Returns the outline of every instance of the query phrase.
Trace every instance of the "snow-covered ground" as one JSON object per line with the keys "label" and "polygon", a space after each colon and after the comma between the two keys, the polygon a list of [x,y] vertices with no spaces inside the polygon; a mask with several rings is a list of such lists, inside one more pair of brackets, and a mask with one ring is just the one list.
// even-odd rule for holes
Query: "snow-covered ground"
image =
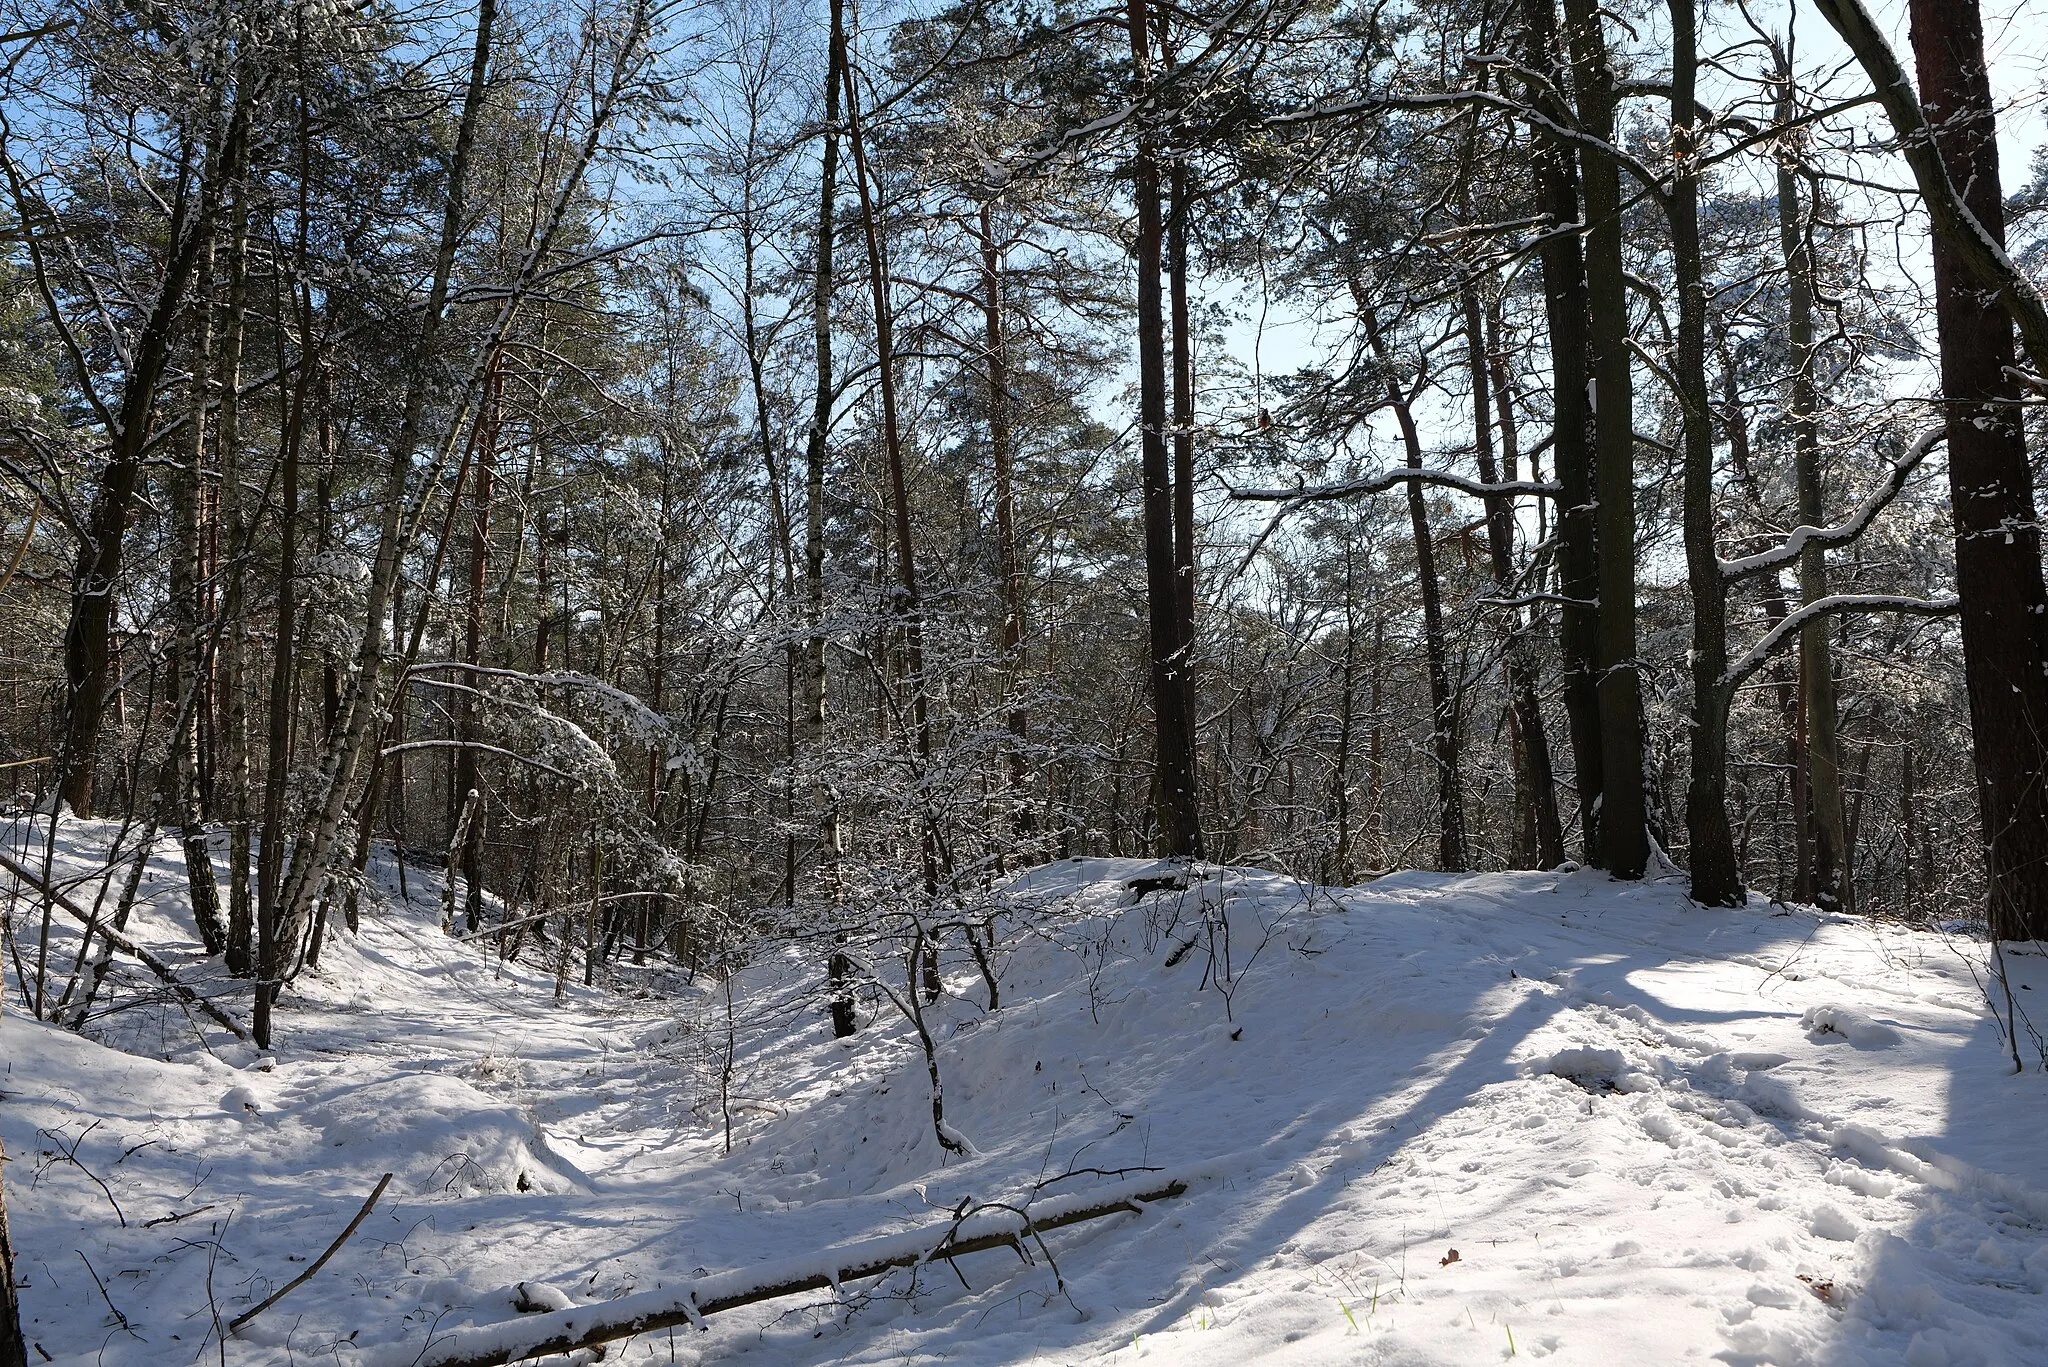
{"label": "snow-covered ground", "polygon": [[[1187,891],[1130,889],[1154,864],[1085,859],[1025,874],[1000,922],[1000,1011],[963,951],[931,1012],[950,1121],[975,1147],[961,1160],[936,1142],[923,1054],[886,1001],[850,1042],[830,1039],[816,961],[797,951],[749,967],[734,984],[729,1084],[724,992],[649,975],[643,994],[555,993],[553,962],[511,965],[438,933],[438,880],[413,872],[409,906],[388,891],[289,998],[271,1059],[160,1004],[128,1005],[93,1026],[123,1052],[20,1017],[11,963],[0,1040],[0,1129],[32,1351],[101,1364],[412,1363],[436,1336],[521,1315],[515,1304],[583,1304],[805,1258],[835,1244],[944,1224],[963,1198],[1016,1202],[1154,1169],[1191,1178],[1184,1196],[1047,1236],[1059,1273],[1005,1249],[755,1306],[614,1347],[614,1357],[688,1363],[1489,1363],[1518,1356],[1572,1363],[2022,1364],[2048,1362],[2048,1092],[2024,1016],[2048,979],[2040,956],[2007,954],[2028,1072],[2016,1075],[1984,996],[1986,947],[1969,940],[1758,904],[1738,913],[1692,908],[1675,880],[1625,887],[1594,874],[1396,875],[1347,891],[1221,868]],[[130,932],[187,970],[196,965],[179,861],[166,843]],[[339,1233],[386,1170],[392,1187],[332,1262],[225,1344],[214,1330],[302,1270]],[[114,827],[67,822],[60,845],[76,866]]]}

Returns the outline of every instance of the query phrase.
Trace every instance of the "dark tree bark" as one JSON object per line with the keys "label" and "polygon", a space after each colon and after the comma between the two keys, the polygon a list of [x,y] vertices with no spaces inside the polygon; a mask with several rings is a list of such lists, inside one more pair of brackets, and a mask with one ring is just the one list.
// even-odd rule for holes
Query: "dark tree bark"
{"label": "dark tree bark", "polygon": [[[1805,768],[1809,840],[1802,841],[1801,855],[1811,862],[1802,869],[1801,886],[1823,909],[1853,911],[1853,889],[1847,877],[1848,843],[1841,770],[1837,697],[1830,644],[1831,623],[1818,619],[1801,632],[1799,658],[1802,730],[1801,753]],[[1780,243],[1787,274],[1787,327],[1791,353],[1790,412],[1800,522],[1809,526],[1824,526],[1826,512],[1820,454],[1814,311],[1816,283],[1808,216],[1803,207],[1796,168],[1783,158],[1776,171]],[[1802,604],[1830,595],[1825,547],[1810,543],[1802,552],[1798,566]],[[1780,77],[1787,84],[1777,112],[1781,122],[1789,123],[1796,112],[1790,93],[1791,71],[1781,62]]]}
{"label": "dark tree bark", "polygon": [[[126,373],[118,407],[108,412],[110,452],[98,478],[74,570],[71,609],[64,640],[65,691],[60,727],[58,795],[79,816],[91,815],[97,751],[108,694],[115,587],[124,565],[127,523],[142,471],[158,394],[172,353],[179,315],[203,250],[210,244],[224,186],[238,178],[245,140],[246,99],[237,98],[226,133],[195,177],[189,164],[181,171],[168,227],[170,247],[158,292],[132,346],[133,362]],[[39,277],[46,269],[39,241],[32,236],[28,249]],[[27,216],[26,191],[17,183],[12,186],[18,210]]]}
{"label": "dark tree bark", "polygon": [[987,376],[988,425],[993,479],[1002,625],[1003,683],[1010,694],[1004,717],[1011,738],[1006,750],[1006,779],[1010,790],[1008,804],[1013,826],[1023,832],[1032,826],[1024,745],[1028,738],[1029,711],[1023,700],[1021,677],[1026,665],[1024,642],[1024,583],[1017,546],[1008,343],[1002,284],[1002,252],[996,236],[992,201],[984,200],[979,204],[978,233],[981,257]]}
{"label": "dark tree bark", "polygon": [[253,814],[248,714],[249,632],[245,618],[247,525],[244,512],[239,394],[247,299],[248,215],[244,196],[237,190],[229,215],[226,311],[220,357],[218,431],[222,531],[228,551],[223,590],[223,625],[219,685],[223,699],[222,743],[227,774],[228,896],[226,961],[231,974],[247,978],[255,971],[254,918],[250,874]]}
{"label": "dark tree bark", "polygon": [[[848,141],[861,208],[863,234],[867,252],[875,330],[877,385],[881,401],[896,576],[896,616],[911,699],[916,751],[921,765],[928,765],[933,751],[927,681],[924,676],[923,611],[918,582],[907,489],[904,447],[897,392],[892,300],[881,226],[866,159],[856,79],[850,59],[841,63]],[[923,815],[921,842],[926,892],[937,891],[939,857],[937,825],[928,809]]]}
{"label": "dark tree bark", "polygon": [[15,1281],[15,1257],[8,1224],[5,1198],[6,1170],[7,1162],[4,1141],[0,1141],[0,1367],[26,1367],[26,1353]]}
{"label": "dark tree bark", "polygon": [[[1176,155],[1169,170],[1170,212],[1167,221],[1168,308],[1172,353],[1172,455],[1175,600],[1178,669],[1181,679],[1182,733],[1186,738],[1191,791],[1199,784],[1198,698],[1195,671],[1195,613],[1197,578],[1194,501],[1195,469],[1195,378],[1188,264],[1188,235],[1195,197],[1185,159]],[[1159,21],[1165,67],[1170,73],[1174,64],[1173,49],[1166,35],[1167,18],[1162,10]],[[1199,814],[1192,818],[1199,833]]]}
{"label": "dark tree bark", "polygon": [[[1633,398],[1619,169],[1612,156],[1590,151],[1582,158],[1585,199],[1587,298],[1594,373],[1592,391],[1595,429],[1599,608],[1598,692],[1603,780],[1599,812],[1599,846],[1604,865],[1615,878],[1640,879],[1648,862],[1639,683],[1637,672]],[[1615,78],[1596,0],[1566,0],[1565,8],[1581,128],[1604,143],[1615,136]]]}
{"label": "dark tree bark", "polygon": [[[1576,151],[1559,141],[1538,137],[1531,150],[1540,210],[1555,228],[1544,236],[1540,252],[1552,367],[1553,464],[1562,495],[1558,502],[1558,580],[1565,599],[1560,636],[1565,701],[1579,801],[1583,851],[1587,864],[1601,864],[1596,815],[1604,782],[1598,693],[1599,575],[1589,441],[1587,299],[1583,248],[1579,234],[1568,227],[1580,222]],[[1567,84],[1560,60],[1554,0],[1522,0],[1526,34],[1526,63],[1559,90]],[[1569,122],[1569,114],[1540,86],[1531,94],[1560,125]]]}
{"label": "dark tree bark", "polygon": [[293,742],[298,656],[296,645],[296,580],[301,441],[308,385],[305,378],[313,366],[307,365],[291,398],[287,412],[280,472],[280,524],[272,669],[268,697],[268,747],[256,894],[257,982],[253,1012],[253,1033],[260,1048],[270,1046],[272,1005],[294,949],[281,927],[280,902],[285,843],[286,793]]}
{"label": "dark tree bark", "polygon": [[[2009,373],[2016,361],[2012,317],[1973,273],[1953,235],[1936,233],[1933,252],[1964,662],[1970,704],[1982,834],[1986,846],[1991,928],[2000,939],[2048,937],[2048,640],[2048,593],[2044,593],[2040,534],[2018,399],[2021,392]],[[1990,241],[2003,246],[2003,207],[1992,104],[1977,0],[1910,0],[1911,37],[1928,122],[1949,180]]]}
{"label": "dark tree bark", "polygon": [[[1533,841],[1527,855],[1536,867],[1551,868],[1564,861],[1563,838],[1530,643],[1520,611],[1511,609],[1505,664],[1516,743],[1518,804],[1529,816]],[[1498,472],[1493,437],[1491,379],[1482,309],[1476,288],[1467,286],[1462,297],[1471,383],[1478,471],[1483,484],[1496,484]],[[1490,566],[1497,590],[1505,597],[1512,595],[1514,518],[1510,498],[1495,494],[1484,500]]]}
{"label": "dark tree bark", "polygon": [[[806,438],[805,622],[807,630],[803,669],[803,733],[813,766],[822,763],[826,732],[827,640],[824,628],[825,493],[827,448],[834,403],[831,320],[834,279],[834,244],[842,73],[846,62],[843,0],[830,0],[828,51],[812,303],[816,374],[812,414]],[[830,1011],[835,1037],[844,1038],[856,1033],[857,1019],[850,983],[851,965],[844,953],[835,951],[828,961]],[[829,791],[819,792],[819,833],[830,892],[836,906],[839,900],[840,819],[837,802]]]}
{"label": "dark tree bark", "polygon": [[1745,899],[1725,803],[1729,704],[1726,635],[1727,586],[1720,572],[1716,530],[1711,398],[1706,371],[1707,300],[1699,228],[1699,183],[1702,140],[1695,95],[1697,80],[1696,0],[1672,0],[1672,178],[1668,209],[1680,313],[1673,366],[1683,415],[1683,533],[1693,620],[1689,661],[1692,678],[1691,765],[1687,802],[1691,897],[1708,906],[1740,906]]}
{"label": "dark tree bark", "polygon": [[1141,459],[1151,676],[1155,718],[1155,776],[1162,852],[1171,856],[1200,858],[1203,853],[1185,641],[1181,638],[1172,469],[1166,437],[1167,406],[1166,323],[1161,287],[1163,232],[1156,112],[1147,107],[1153,95],[1147,0],[1128,0],[1126,14],[1133,70],[1133,97],[1140,110],[1133,174],[1137,217],[1136,246]]}
{"label": "dark tree bark", "polygon": [[[490,556],[490,525],[495,488],[496,459],[503,390],[503,353],[493,356],[487,371],[485,404],[476,421],[474,471],[471,487],[470,539],[464,612],[464,660],[473,667],[482,663],[485,627],[484,603]],[[472,669],[463,676],[469,691],[463,695],[460,721],[462,745],[455,754],[455,789],[466,795],[483,791],[479,755],[473,744],[482,738],[478,693],[482,678]],[[465,887],[465,931],[472,934],[481,928],[483,913],[482,860],[486,823],[480,810],[476,819],[464,824],[466,836],[457,852]],[[367,836],[371,813],[365,810],[361,829]],[[378,791],[373,779],[368,793]]]}
{"label": "dark tree bark", "polygon": [[210,694],[209,681],[213,656],[203,626],[206,619],[204,557],[205,518],[203,514],[207,386],[212,370],[211,276],[213,251],[211,243],[201,257],[196,294],[206,305],[194,311],[189,323],[192,389],[172,480],[174,530],[170,584],[175,632],[169,680],[178,718],[170,738],[171,754],[164,778],[184,860],[193,919],[208,954],[221,954],[228,944],[204,821],[200,715]]}
{"label": "dark tree bark", "polygon": [[[1439,841],[1438,860],[1441,870],[1458,871],[1468,868],[1466,829],[1462,803],[1458,698],[1450,677],[1448,642],[1445,635],[1441,589],[1435,562],[1434,546],[1422,481],[1409,479],[1406,488],[1424,619],[1425,646],[1432,700],[1431,751],[1437,778]],[[1353,291],[1368,338],[1385,377],[1387,396],[1401,431],[1408,469],[1423,469],[1421,441],[1409,394],[1404,391],[1393,369],[1392,356],[1372,310],[1364,301],[1361,284],[1354,280]]]}

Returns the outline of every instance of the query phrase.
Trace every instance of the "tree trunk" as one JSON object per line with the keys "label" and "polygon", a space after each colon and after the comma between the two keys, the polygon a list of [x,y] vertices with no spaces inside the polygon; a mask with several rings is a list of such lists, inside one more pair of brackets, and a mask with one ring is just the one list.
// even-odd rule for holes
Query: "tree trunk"
{"label": "tree trunk", "polygon": [[1174,483],[1165,430],[1167,419],[1166,319],[1161,292],[1163,233],[1156,111],[1149,107],[1153,92],[1147,0],[1127,0],[1126,14],[1132,64],[1133,98],[1140,110],[1133,171],[1136,212],[1137,335],[1140,381],[1141,470],[1151,679],[1154,708],[1155,774],[1161,852],[1167,856],[1201,858],[1203,851],[1189,693],[1187,645],[1181,636],[1180,590],[1175,539]]}
{"label": "tree trunk", "polygon": [[[1194,198],[1184,157],[1174,157],[1169,174],[1171,209],[1167,224],[1166,248],[1172,357],[1172,457],[1176,641],[1182,717],[1181,732],[1186,746],[1190,792],[1199,791],[1198,699],[1195,672],[1195,610],[1197,578],[1194,501],[1195,467],[1195,380],[1188,272],[1188,233]],[[1171,73],[1174,63],[1173,49],[1166,36],[1167,14],[1156,9],[1165,68]],[[1199,810],[1191,816],[1199,839]]]}
{"label": "tree trunk", "polygon": [[[1538,137],[1531,150],[1540,209],[1555,230],[1545,234],[1540,250],[1552,368],[1553,464],[1562,495],[1557,508],[1559,585],[1564,598],[1560,636],[1564,691],[1579,802],[1583,856],[1588,865],[1602,864],[1597,818],[1604,780],[1598,689],[1599,569],[1590,447],[1588,306],[1584,254],[1580,235],[1563,227],[1580,222],[1576,150],[1560,141]],[[1522,0],[1530,68],[1545,75],[1554,91],[1565,88],[1553,0]],[[1536,86],[1531,93],[1562,124],[1571,116],[1548,91]]]}
{"label": "tree trunk", "polygon": [[15,1280],[15,1257],[8,1226],[5,1197],[6,1172],[7,1162],[4,1139],[0,1139],[0,1367],[26,1367],[26,1353]]}
{"label": "tree trunk", "polygon": [[[245,106],[237,100],[224,137],[203,167],[199,185],[178,195],[168,228],[170,248],[157,294],[135,340],[121,398],[110,425],[108,458],[100,472],[74,568],[71,606],[63,644],[65,687],[60,725],[58,797],[80,816],[91,815],[96,759],[109,686],[114,595],[124,560],[126,527],[148,446],[157,394],[172,352],[180,312],[202,249],[210,243],[222,188],[238,177],[246,127]],[[181,183],[191,174],[189,163],[179,169]],[[31,255],[40,262],[40,244],[31,244]]]}
{"label": "tree trunk", "polygon": [[[846,64],[843,0],[829,0],[828,67],[824,99],[824,137],[821,155],[816,249],[812,302],[816,375],[812,414],[806,441],[805,617],[807,632],[803,665],[804,739],[813,775],[824,763],[826,732],[827,643],[824,622],[825,504],[827,449],[834,404],[831,334],[841,82]],[[840,903],[840,810],[829,784],[816,784],[817,819],[829,893],[835,907]],[[834,951],[827,964],[829,1004],[834,1036],[845,1039],[856,1032],[857,1018],[850,980],[851,963],[843,953]]]}
{"label": "tree trunk", "polygon": [[[1841,775],[1837,700],[1830,646],[1830,622],[1819,618],[1802,630],[1798,654],[1811,841],[1802,843],[1802,856],[1812,860],[1799,881],[1818,905],[1827,910],[1853,910],[1853,891],[1846,878],[1846,827]],[[1803,212],[1797,175],[1790,160],[1781,160],[1776,174],[1780,242],[1787,275],[1790,358],[1790,411],[1800,523],[1823,527],[1826,511],[1819,444],[1819,399],[1814,378],[1817,353],[1813,313],[1816,280],[1807,213]],[[1830,593],[1825,548],[1810,544],[1801,551],[1799,571],[1802,604],[1826,597]],[[1796,112],[1788,87],[1778,105],[1779,122],[1789,124]],[[1780,77],[1789,83],[1790,73],[1781,66]]]}
{"label": "tree trunk", "polygon": [[259,1048],[270,1048],[272,1006],[293,949],[281,927],[280,898],[284,857],[287,785],[293,742],[297,668],[296,627],[296,582],[300,448],[311,361],[310,357],[289,400],[280,470],[280,520],[273,659],[268,699],[269,713],[268,748],[256,898],[257,978],[252,1030]]}
{"label": "tree trunk", "polygon": [[1006,750],[1007,805],[1013,830],[1023,834],[1033,827],[1025,746],[1028,736],[1029,711],[1023,696],[1026,661],[1024,642],[1024,583],[1017,546],[1008,345],[1001,277],[1001,247],[996,238],[992,201],[983,200],[978,208],[987,362],[990,450],[993,475],[1002,625],[1003,684],[1008,695],[1005,718],[1010,737]]}
{"label": "tree trunk", "polygon": [[246,313],[248,218],[245,201],[238,189],[230,213],[227,303],[220,359],[218,437],[223,535],[228,549],[222,602],[224,619],[219,686],[224,700],[222,738],[227,779],[228,870],[227,963],[230,973],[247,978],[255,971],[253,911],[250,880],[252,807],[248,709],[249,633],[246,621],[246,553],[250,539],[244,511],[239,392]]}
{"label": "tree trunk", "polygon": [[[2040,537],[2016,382],[2012,318],[1970,271],[1954,239],[1937,233],[1933,248],[1958,590],[1982,832],[1987,854],[1990,926],[1998,938],[2048,938],[2048,677],[2048,594],[2044,594]],[[1949,180],[1992,242],[2003,244],[2003,207],[1992,104],[1977,0],[1910,0],[1911,36],[1925,109]]]}
{"label": "tree trunk", "polygon": [[[1603,779],[1598,822],[1600,852],[1609,874],[1621,879],[1640,879],[1648,860],[1636,630],[1633,398],[1619,169],[1612,157],[1590,152],[1584,156],[1587,296],[1594,372],[1592,392],[1595,425],[1599,610],[1598,698]],[[1596,0],[1565,0],[1580,126],[1596,139],[1611,143],[1615,132],[1615,78]]]}
{"label": "tree trunk", "polygon": [[[465,606],[463,659],[473,667],[483,662],[484,604],[490,554],[490,529],[503,388],[503,352],[493,355],[488,367],[484,405],[476,420],[474,475],[471,485],[472,506]],[[483,786],[476,742],[481,740],[480,702],[477,693],[482,677],[471,669],[462,676],[470,692],[463,694],[461,712],[461,746],[456,753],[455,788],[473,802]],[[456,853],[466,888],[464,930],[471,934],[481,929],[483,914],[482,859],[486,824],[480,817],[463,822],[465,837]],[[451,886],[456,865],[452,862],[447,874]],[[368,829],[370,813],[364,812],[364,831]]]}
{"label": "tree trunk", "polygon": [[[916,751],[922,768],[929,766],[933,748],[923,650],[923,611],[917,578],[895,370],[894,318],[879,216],[869,175],[859,113],[858,90],[849,59],[842,62],[843,89],[846,99],[848,141],[861,205],[863,233],[867,251],[876,335],[877,381],[883,412],[883,441],[887,465],[896,576],[896,617],[903,644],[904,665],[911,694]],[[927,810],[922,821],[921,856],[927,893],[936,892],[939,860],[938,833],[931,811]]]}
{"label": "tree trunk", "polygon": [[[1422,482],[1409,479],[1406,487],[1424,621],[1425,643],[1432,702],[1431,750],[1438,783],[1439,869],[1456,872],[1468,868],[1466,832],[1461,793],[1461,764],[1456,694],[1450,677],[1449,657],[1432,536]],[[1421,441],[1410,398],[1396,378],[1392,357],[1371,307],[1364,302],[1362,284],[1354,280],[1353,290],[1370,343],[1384,375],[1389,404],[1393,408],[1402,435],[1408,468],[1419,471],[1423,466]]]}
{"label": "tree trunk", "polygon": [[[1564,861],[1563,839],[1531,646],[1519,609],[1509,609],[1509,637],[1506,647],[1506,673],[1516,737],[1516,783],[1519,808],[1528,815],[1534,845],[1523,853],[1536,867],[1551,868]],[[1477,466],[1482,483],[1495,484],[1498,476],[1493,439],[1491,380],[1483,315],[1477,289],[1468,285],[1462,296],[1472,390]],[[1514,574],[1513,557],[1514,517],[1511,498],[1492,494],[1484,500],[1490,565],[1497,589],[1504,598],[1513,595]]]}
{"label": "tree trunk", "polygon": [[212,245],[201,255],[196,292],[198,305],[190,322],[192,391],[186,429],[178,446],[171,493],[174,528],[169,587],[175,634],[169,677],[171,698],[182,701],[190,692],[191,704],[179,705],[164,779],[170,790],[170,807],[177,825],[195,924],[208,955],[224,953],[227,943],[201,803],[200,715],[212,653],[204,637],[205,601],[202,510],[209,379],[212,373]]}
{"label": "tree trunk", "polygon": [[1683,415],[1683,531],[1693,622],[1689,661],[1692,678],[1691,763],[1687,808],[1692,900],[1708,906],[1740,906],[1746,899],[1735,855],[1726,802],[1727,737],[1730,688],[1725,680],[1727,588],[1720,571],[1716,532],[1711,400],[1706,371],[1707,302],[1698,215],[1701,138],[1695,96],[1697,77],[1697,0],[1672,0],[1672,185],[1668,209],[1680,314],[1673,366]]}

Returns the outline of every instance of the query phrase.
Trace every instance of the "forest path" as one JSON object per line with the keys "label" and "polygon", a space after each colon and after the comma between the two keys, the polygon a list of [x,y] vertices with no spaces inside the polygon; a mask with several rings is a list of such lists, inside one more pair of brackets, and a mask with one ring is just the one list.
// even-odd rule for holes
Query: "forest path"
{"label": "forest path", "polygon": [[[8,1017],[0,1092],[17,1240],[34,1251],[25,1302],[46,1351],[104,1367],[157,1367],[164,1350],[196,1352],[210,1319],[252,1305],[334,1237],[384,1170],[399,1174],[376,1212],[334,1262],[229,1347],[231,1365],[352,1360],[371,1345],[408,1354],[456,1326],[515,1318],[513,1283],[537,1279],[584,1303],[940,1221],[956,1201],[1085,1188],[1089,1169],[1165,1168],[1194,1176],[1187,1194],[1146,1216],[1075,1227],[1052,1240],[1061,1280],[1000,1250],[831,1296],[797,1297],[628,1345],[627,1362],[1067,1364],[1144,1357],[1194,1366],[1489,1363],[1517,1355],[1573,1363],[2016,1365],[2048,1357],[2048,1108],[2038,1071],[2015,1076],[1980,992],[1984,948],[1969,940],[1758,904],[1734,913],[1690,907],[1673,882],[1623,886],[1591,874],[1398,875],[1342,891],[1226,868],[1186,892],[1132,893],[1142,861],[1084,860],[1034,870],[1017,883],[1001,956],[1004,1008],[992,1014],[965,953],[946,959],[947,995],[930,1010],[951,1121],[978,1146],[966,1161],[938,1149],[922,1059],[905,1025],[872,993],[853,1041],[832,1040],[819,1007],[820,966],[798,950],[760,956],[723,992],[670,977],[648,996],[554,988],[553,959],[510,964],[439,934],[437,882],[415,873],[412,903],[365,904],[362,935],[336,939],[287,1005],[275,1060],[216,1041],[202,1051],[177,1013],[135,997],[101,1023],[137,1054]],[[135,931],[182,964],[194,954],[170,855],[155,865]],[[2016,1004],[2048,992],[2042,957],[2010,956]]]}

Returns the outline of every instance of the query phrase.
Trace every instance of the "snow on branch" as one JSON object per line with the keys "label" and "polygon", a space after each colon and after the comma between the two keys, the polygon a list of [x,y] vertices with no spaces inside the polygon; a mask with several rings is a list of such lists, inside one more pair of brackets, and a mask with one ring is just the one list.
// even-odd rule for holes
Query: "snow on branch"
{"label": "snow on branch", "polygon": [[1782,543],[1770,549],[1719,563],[1723,581],[1733,582],[1781,567],[1797,560],[1805,546],[1813,545],[1825,548],[1844,544],[1861,535],[1875,518],[1899,494],[1911,473],[1945,437],[1946,427],[1939,427],[1922,434],[1892,466],[1885,480],[1844,523],[1824,528],[1802,525],[1793,529]]}
{"label": "snow on branch", "polygon": [[836,1293],[843,1282],[1000,1247],[1012,1248],[1030,1261],[1025,1242],[1051,1230],[1121,1212],[1142,1214],[1145,1204],[1184,1194],[1188,1179],[1157,1175],[1052,1197],[1023,1207],[962,1201],[962,1215],[924,1229],[868,1239],[811,1254],[702,1277],[680,1286],[629,1295],[601,1304],[572,1307],[507,1322],[457,1330],[431,1342],[422,1350],[398,1344],[364,1356],[364,1367],[493,1367],[546,1354],[570,1352],[656,1329],[702,1325],[705,1316],[782,1296],[827,1289]]}
{"label": "snow on branch", "polygon": [[420,750],[445,749],[465,749],[495,754],[561,778],[574,784],[579,788],[586,785],[574,775],[543,761],[488,743],[458,739],[441,738],[405,742],[384,747],[379,754],[384,757]]}
{"label": "snow on branch", "polygon": [[1277,502],[1282,504],[1251,544],[1235,573],[1243,573],[1285,517],[1310,503],[1381,493],[1401,483],[1417,483],[1449,488],[1476,497],[1526,495],[1555,498],[1562,496],[1561,486],[1554,482],[1523,480],[1488,483],[1449,471],[1400,467],[1384,470],[1365,478],[1331,485],[1298,487],[1293,489],[1229,488],[1229,497],[1238,502]]}
{"label": "snow on branch", "polygon": [[1316,501],[1325,501],[1383,492],[1401,483],[1414,482],[1450,488],[1478,497],[1513,495],[1530,495],[1555,498],[1562,494],[1561,486],[1554,482],[1519,480],[1489,483],[1449,471],[1424,469],[1390,468],[1363,479],[1323,486],[1309,486],[1292,489],[1229,489],[1231,499],[1242,501],[1283,502],[1292,507]]}
{"label": "snow on branch", "polygon": [[1931,599],[1885,594],[1842,594],[1820,598],[1789,613],[1763,637],[1730,664],[1722,679],[1723,687],[1732,690],[1754,673],[1793,636],[1811,622],[1824,616],[1853,612],[1891,611],[1924,616],[1943,616],[1953,614],[1960,610],[1960,600],[1953,596]]}
{"label": "snow on branch", "polygon": [[458,672],[520,682],[539,688],[583,692],[593,696],[608,715],[643,742],[669,730],[667,719],[633,695],[590,675],[573,671],[554,671],[538,673],[479,665],[460,661],[415,662],[406,672],[408,677],[437,672]]}

